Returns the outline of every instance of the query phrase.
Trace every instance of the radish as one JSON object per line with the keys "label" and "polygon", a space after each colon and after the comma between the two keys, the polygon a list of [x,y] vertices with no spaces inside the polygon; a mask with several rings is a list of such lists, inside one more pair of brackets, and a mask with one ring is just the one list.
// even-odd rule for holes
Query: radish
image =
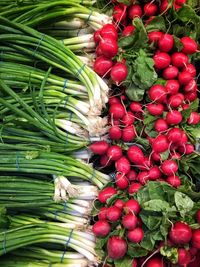
{"label": "radish", "polygon": [[190,108],[190,105],[188,104],[183,104],[182,107],[183,110],[186,110]]}
{"label": "radish", "polygon": [[169,127],[165,119],[157,119],[154,124],[154,128],[159,134],[159,132],[163,132],[167,130],[168,130]]}
{"label": "radish", "polygon": [[194,231],[193,229],[192,236],[192,246],[198,249],[200,249],[200,229],[195,229]]}
{"label": "radish", "polygon": [[115,167],[118,172],[125,174],[129,173],[129,172],[131,168],[129,160],[124,156],[123,156],[115,162]]}
{"label": "radish", "polygon": [[127,175],[127,177],[129,180],[130,181],[135,181],[137,177],[137,174],[135,170],[131,169]]}
{"label": "radish", "polygon": [[187,93],[196,92],[197,88],[197,84],[195,80],[193,79],[189,81],[188,84],[186,84],[183,88],[184,92]]}
{"label": "radish", "polygon": [[158,8],[156,4],[152,2],[148,2],[150,3],[146,3],[143,8],[144,10],[144,15],[146,15],[148,17],[154,16],[157,12],[158,10]]}
{"label": "radish", "polygon": [[168,140],[173,143],[175,143],[180,142],[180,141],[182,137],[182,130],[181,130],[178,128],[174,128],[170,129],[167,135]]}
{"label": "radish", "polygon": [[129,147],[129,148],[127,152],[128,157],[130,161],[137,165],[141,165],[141,164],[144,160],[144,155],[141,149],[142,148],[140,148],[136,146],[133,146]]}
{"label": "radish", "polygon": [[168,176],[173,175],[178,171],[178,167],[177,163],[173,160],[169,159],[170,160],[166,160],[162,163],[161,168],[162,172],[166,175]]}
{"label": "radish", "polygon": [[136,136],[136,131],[134,125],[132,125],[125,127],[122,131],[122,135],[121,139],[125,142],[131,142]]}
{"label": "radish", "polygon": [[121,158],[122,156],[122,151],[121,147],[120,147],[116,145],[113,145],[109,147],[107,151],[107,154],[108,158],[115,161]]}
{"label": "radish", "polygon": [[171,96],[170,97],[168,100],[168,104],[170,107],[171,108],[177,108],[182,105],[182,104],[184,100],[184,95],[180,93],[176,93],[178,94],[175,94]]}
{"label": "radish", "polygon": [[100,209],[98,215],[98,219],[101,220],[106,220],[106,216],[108,208],[107,207],[103,207],[101,208]]}
{"label": "radish", "polygon": [[173,111],[169,111],[166,116],[166,122],[170,125],[179,125],[177,124],[181,123],[182,119],[183,119],[182,115],[179,111],[175,110],[171,110]]}
{"label": "radish", "polygon": [[193,81],[193,78],[190,72],[186,70],[187,71],[181,71],[183,72],[179,73],[178,78],[180,84],[183,85],[187,85],[192,79]]}
{"label": "radish", "polygon": [[192,92],[190,93],[184,94],[185,98],[185,100],[191,102],[195,101],[198,97],[196,92]]}
{"label": "radish", "polygon": [[136,28],[132,25],[127,25],[129,26],[126,26],[122,32],[122,36],[126,37],[131,35],[131,33],[132,35],[135,29]]}
{"label": "radish", "polygon": [[115,103],[117,104],[112,104],[110,107],[109,112],[111,116],[115,119],[121,119],[125,114],[125,109],[123,105],[119,103]]}
{"label": "radish", "polygon": [[189,243],[192,237],[192,231],[190,227],[187,223],[179,221],[175,223],[170,230],[169,235],[170,240],[175,244],[179,245],[183,245]]}
{"label": "radish", "polygon": [[120,219],[121,215],[121,211],[118,207],[114,206],[112,206],[108,208],[106,216],[109,221],[114,222],[118,221]]}
{"label": "radish", "polygon": [[174,160],[178,160],[181,159],[181,156],[178,152],[174,151],[173,151],[170,156],[170,158]]}
{"label": "radish", "polygon": [[160,135],[156,137],[153,142],[152,147],[154,152],[158,153],[165,152],[167,149],[168,151],[169,145],[169,143],[167,137],[164,135]]}
{"label": "radish", "polygon": [[183,54],[185,53],[180,52],[176,52],[174,53],[173,53],[171,57],[172,65],[176,66],[177,68],[181,68],[188,64],[188,59],[187,55]]}
{"label": "radish", "polygon": [[181,265],[186,266],[190,263],[191,259],[191,255],[190,255],[189,251],[184,248],[178,248],[178,264]]}
{"label": "radish", "polygon": [[114,202],[114,206],[115,206],[120,209],[123,209],[124,205],[124,203],[121,199],[117,199],[115,203]]}
{"label": "radish", "polygon": [[126,213],[132,213],[137,214],[139,213],[141,208],[137,200],[131,199],[127,201],[126,201],[124,205],[124,209]]}
{"label": "radish", "polygon": [[123,8],[118,5],[117,5],[115,6],[114,6],[112,15],[113,19],[117,22],[121,22],[123,23],[126,18],[126,7]]}
{"label": "radish", "polygon": [[158,42],[161,37],[162,37],[163,33],[159,31],[153,31],[149,33],[148,32],[148,37],[150,42]]}
{"label": "radish", "polygon": [[100,160],[100,164],[102,167],[106,167],[111,166],[112,162],[113,164],[112,160],[111,160],[105,155],[101,155]]}
{"label": "radish", "polygon": [[98,237],[104,237],[108,235],[111,230],[111,228],[109,224],[106,220],[100,220],[98,221],[93,225],[92,230],[94,234]]}
{"label": "radish", "polygon": [[106,203],[107,200],[114,195],[118,193],[117,192],[116,189],[110,186],[109,186],[105,188],[100,191],[98,195],[98,200],[102,203]]}
{"label": "radish", "polygon": [[196,219],[197,223],[199,223],[200,225],[200,209],[198,209],[196,213]]}
{"label": "radish", "polygon": [[131,267],[137,267],[138,266],[137,262],[138,261],[134,258],[132,262],[132,263]]}
{"label": "radish", "polygon": [[139,190],[142,186],[142,184],[134,182],[135,183],[133,183],[129,186],[128,191],[129,194],[133,194]]}
{"label": "radish", "polygon": [[148,175],[150,180],[156,180],[160,178],[161,176],[161,172],[158,166],[153,166],[149,171]]}
{"label": "radish", "polygon": [[130,110],[133,112],[143,112],[142,107],[142,105],[140,103],[136,102],[131,102],[130,106]]}
{"label": "radish", "polygon": [[127,188],[129,184],[126,176],[122,173],[117,173],[116,176],[115,181],[116,179],[116,184],[119,189],[123,190]]}
{"label": "radish", "polygon": [[159,103],[155,104],[152,103],[147,105],[147,109],[150,114],[155,116],[159,116],[163,114],[164,108],[164,106],[163,105]]}
{"label": "radish", "polygon": [[181,185],[181,181],[179,177],[174,175],[167,177],[166,182],[170,184],[172,186],[176,188],[177,188]]}
{"label": "radish", "polygon": [[132,125],[134,123],[135,119],[135,118],[132,112],[130,111],[128,111],[123,117],[121,121],[122,121],[122,123],[126,126]]}
{"label": "radish", "polygon": [[170,65],[168,67],[164,69],[162,75],[164,79],[168,80],[176,78],[178,76],[178,72],[179,72],[177,67]]}
{"label": "radish", "polygon": [[190,144],[185,144],[184,146],[180,146],[179,148],[179,152],[183,154],[188,155],[194,153],[195,150],[194,145]]}
{"label": "radish", "polygon": [[119,62],[117,62],[111,69],[110,75],[113,81],[118,85],[123,81],[127,79],[126,78],[128,74],[128,70],[127,66],[123,63]]}
{"label": "radish", "polygon": [[108,142],[107,142],[103,140],[102,141],[98,141],[94,143],[89,147],[91,151],[95,154],[102,155],[106,153],[109,147],[109,146]]}
{"label": "radish", "polygon": [[113,64],[112,60],[107,58],[104,56],[99,56],[101,57],[97,57],[94,63],[94,67],[93,65],[94,70],[98,75],[102,77],[106,75],[110,71],[112,66],[113,66]]}
{"label": "radish", "polygon": [[181,51],[186,54],[192,54],[196,52],[197,52],[198,48],[198,46],[196,42],[196,41],[191,38],[187,36],[186,36],[182,38],[181,37],[181,42],[183,46],[183,49]]}
{"label": "radish", "polygon": [[131,230],[135,229],[137,225],[138,221],[138,220],[135,214],[133,212],[132,214],[130,213],[125,215],[124,215],[122,219],[122,224],[126,229]]}
{"label": "radish", "polygon": [[101,30],[96,30],[93,35],[94,40],[97,45],[101,39]]}
{"label": "radish", "polygon": [[151,86],[150,90],[149,88],[149,96],[152,101],[157,101],[155,102],[161,103],[166,101],[167,91],[165,87],[161,85],[158,84],[156,85]]}
{"label": "radish", "polygon": [[189,250],[191,256],[195,256],[198,252],[198,249],[193,247],[190,247]]}
{"label": "radish", "polygon": [[98,56],[98,57],[103,55],[103,53],[99,45],[98,45],[95,51],[97,56]]}
{"label": "radish", "polygon": [[188,71],[192,76],[193,77],[197,76],[196,75],[196,69],[194,65],[190,63],[189,64],[183,67],[182,71]]}
{"label": "radish", "polygon": [[124,257],[127,251],[127,245],[126,241],[122,238],[118,236],[112,236],[108,239],[107,246],[108,256],[112,259],[119,259]]}
{"label": "radish", "polygon": [[109,97],[108,104],[109,102],[109,105],[115,104],[119,104],[120,103],[121,105],[120,99],[114,96],[115,97],[111,96],[113,97]]}
{"label": "radish", "polygon": [[168,33],[164,34],[163,34],[161,38],[159,39],[158,43],[158,47],[160,51],[164,52],[168,52],[173,48],[174,44],[174,39],[172,35],[170,34],[166,34]]}
{"label": "radish", "polygon": [[109,57],[107,58],[111,58],[115,56],[116,56],[116,55],[118,51],[118,45],[116,40],[115,39],[106,37],[106,38],[101,39],[99,43],[99,46],[104,56]]}
{"label": "radish", "polygon": [[129,19],[133,20],[135,17],[141,17],[142,15],[142,10],[141,6],[137,4],[134,4],[130,6],[128,11],[128,15]]}
{"label": "radish", "polygon": [[180,86],[179,82],[176,80],[175,80],[171,79],[173,80],[168,80],[166,83],[165,87],[167,91],[168,94],[172,95],[178,93]]}
{"label": "radish", "polygon": [[122,134],[122,132],[120,128],[118,128],[120,127],[115,125],[111,127],[110,126],[109,133],[109,137],[113,140],[119,140],[121,138]]}
{"label": "radish", "polygon": [[195,125],[199,123],[200,121],[200,116],[198,112],[191,112],[191,113],[188,119],[187,118],[187,123],[191,125]]}
{"label": "radish", "polygon": [[138,227],[133,230],[128,231],[127,236],[129,241],[132,242],[137,243],[141,242],[144,237],[144,233],[142,229],[143,228]]}
{"label": "radish", "polygon": [[146,267],[167,267],[167,266],[164,261],[163,258],[156,256],[154,256],[150,258],[147,262],[145,266]]}
{"label": "radish", "polygon": [[162,2],[161,0],[160,9],[160,13],[164,13],[165,12],[170,8],[172,8],[172,5],[167,1],[169,0],[163,0]]}
{"label": "radish", "polygon": [[146,171],[142,171],[138,174],[137,179],[142,185],[145,185],[149,179],[149,173]]}
{"label": "radish", "polygon": [[101,29],[100,34],[102,38],[112,38],[116,40],[118,39],[118,35],[115,25],[111,24],[105,24]]}
{"label": "radish", "polygon": [[163,52],[158,52],[160,53],[155,54],[153,58],[154,62],[154,64],[155,68],[159,70],[162,69],[163,69],[169,66],[171,61],[171,59],[169,55],[167,53]]}
{"label": "radish", "polygon": [[154,151],[153,150],[151,157],[152,155],[152,159],[156,162],[160,162],[161,161],[161,157],[160,154]]}
{"label": "radish", "polygon": [[186,0],[175,0],[175,2],[176,4],[181,6],[186,3]]}

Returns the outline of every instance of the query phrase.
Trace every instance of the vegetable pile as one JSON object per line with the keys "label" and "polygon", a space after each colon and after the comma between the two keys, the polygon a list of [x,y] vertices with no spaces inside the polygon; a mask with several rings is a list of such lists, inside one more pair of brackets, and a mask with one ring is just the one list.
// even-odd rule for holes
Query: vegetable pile
{"label": "vegetable pile", "polygon": [[0,262],[2,267],[44,267],[53,266],[78,267],[104,265],[102,266],[151,267],[181,266],[198,267],[200,260],[200,194],[199,190],[200,160],[198,149],[200,134],[199,91],[199,53],[200,19],[198,1],[184,0],[139,1],[133,0],[92,1],[84,0],[34,0],[10,1],[0,0],[0,245]]}

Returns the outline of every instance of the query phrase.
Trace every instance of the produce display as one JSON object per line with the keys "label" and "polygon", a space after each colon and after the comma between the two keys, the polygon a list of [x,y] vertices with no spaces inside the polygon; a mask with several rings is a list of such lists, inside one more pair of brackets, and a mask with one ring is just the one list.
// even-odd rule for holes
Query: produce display
{"label": "produce display", "polygon": [[95,266],[114,267],[200,267],[200,159],[199,149],[200,129],[199,96],[200,50],[200,2],[196,0],[110,0],[51,0],[0,0],[0,267],[90,267]]}

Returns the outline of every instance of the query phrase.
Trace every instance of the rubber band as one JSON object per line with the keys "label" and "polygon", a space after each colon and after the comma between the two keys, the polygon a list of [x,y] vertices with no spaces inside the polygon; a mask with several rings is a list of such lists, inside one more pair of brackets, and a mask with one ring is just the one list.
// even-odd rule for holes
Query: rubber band
{"label": "rubber band", "polygon": [[65,109],[68,102],[69,96],[68,94],[64,102],[64,107]]}
{"label": "rubber band", "polygon": [[3,251],[5,255],[7,253],[6,248],[6,232],[4,232],[4,236],[3,245]]}
{"label": "rubber band", "polygon": [[71,122],[73,116],[73,112],[70,110],[69,114],[70,113],[69,119],[67,119]]}
{"label": "rubber band", "polygon": [[68,79],[65,79],[64,82],[64,84],[62,92],[64,92],[64,91],[67,87]]}
{"label": "rubber band", "polygon": [[93,10],[91,10],[87,19],[86,18],[86,23],[89,22],[91,16],[93,12]]}
{"label": "rubber band", "polygon": [[115,173],[110,173],[109,176],[113,179],[111,180],[115,180],[116,176]]}
{"label": "rubber band", "polygon": [[78,77],[84,69],[86,65],[85,62],[77,72],[75,76],[77,76]]}
{"label": "rubber band", "polygon": [[66,200],[64,203],[64,207],[63,211],[66,212],[68,208],[68,202]]}
{"label": "rubber band", "polygon": [[20,167],[19,160],[19,154],[17,152],[16,157],[16,167],[19,172]]}
{"label": "rubber band", "polygon": [[45,36],[45,34],[42,34],[40,39],[34,51],[33,50],[33,55],[34,57],[38,49],[41,44],[41,43],[43,40]]}
{"label": "rubber band", "polygon": [[61,257],[61,262],[62,264],[65,255],[67,251],[66,250],[66,249],[70,243],[70,239],[71,240],[74,229],[72,229],[70,233],[67,241],[65,245],[65,249]]}

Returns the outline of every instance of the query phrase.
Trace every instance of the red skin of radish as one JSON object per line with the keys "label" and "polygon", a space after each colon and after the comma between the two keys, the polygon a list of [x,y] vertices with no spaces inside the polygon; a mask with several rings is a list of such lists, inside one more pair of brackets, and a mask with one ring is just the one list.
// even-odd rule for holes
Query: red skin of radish
{"label": "red skin of radish", "polygon": [[191,112],[191,113],[188,119],[187,118],[187,123],[190,125],[195,125],[199,123],[200,121],[200,117],[199,113],[195,112]]}
{"label": "red skin of radish", "polygon": [[144,160],[144,155],[141,149],[142,148],[140,148],[136,146],[132,146],[128,149],[127,153],[129,160],[133,163],[137,165],[141,165],[141,164]]}
{"label": "red skin of radish", "polygon": [[156,54],[155,54],[153,58],[154,62],[154,65],[156,69],[161,70],[159,69],[164,69],[170,65],[171,59],[169,55],[165,52],[160,52]]}
{"label": "red skin of radish", "polygon": [[127,188],[129,184],[126,176],[122,173],[117,173],[116,176],[116,183],[117,187],[121,190],[123,190]]}
{"label": "red skin of radish", "polygon": [[123,117],[121,121],[122,121],[122,123],[126,126],[132,125],[134,123],[135,119],[135,118],[132,112],[130,111],[128,111]]}
{"label": "red skin of radish", "polygon": [[123,156],[115,162],[115,167],[118,172],[125,174],[129,173],[131,168],[129,160],[124,156]]}
{"label": "red skin of radish", "polygon": [[192,246],[198,249],[200,249],[200,229],[195,229],[197,230],[193,230],[192,235]]}
{"label": "red skin of radish", "polygon": [[190,144],[186,144],[186,145],[179,147],[179,152],[183,154],[188,155],[194,153],[195,150],[194,145]]}
{"label": "red skin of radish", "polygon": [[107,151],[107,155],[109,159],[116,161],[122,157],[122,151],[121,147],[120,147],[116,145],[112,145],[114,146],[110,146]]}
{"label": "red skin of radish", "polygon": [[106,203],[107,200],[112,196],[116,194],[117,194],[117,193],[116,189],[110,186],[108,187],[107,187],[101,190],[98,195],[98,200],[102,203]]}
{"label": "red skin of radish", "polygon": [[110,97],[108,101],[109,105],[116,104],[121,104],[121,103],[120,99],[114,96],[115,97]]}
{"label": "red skin of radish", "polygon": [[171,129],[170,129],[167,135],[168,140],[173,143],[181,142],[180,141],[180,140],[182,137],[182,131],[178,128],[173,128]]}
{"label": "red skin of radish", "polygon": [[167,91],[165,87],[161,85],[157,84],[158,85],[153,85],[149,90],[149,96],[152,101],[156,101],[158,103],[162,103],[166,101],[167,93]]}
{"label": "red skin of radish", "polygon": [[133,112],[143,112],[142,107],[142,105],[140,103],[136,102],[131,102],[130,106],[130,110]]}
{"label": "red skin of radish", "polygon": [[111,165],[113,163],[112,160],[111,160],[105,155],[101,155],[100,160],[100,165],[103,167],[107,167]]}
{"label": "red skin of radish", "polygon": [[155,150],[152,154],[152,159],[156,162],[160,162],[161,161],[161,157],[159,153],[156,153]]}
{"label": "red skin of radish", "polygon": [[167,177],[166,182],[170,184],[172,186],[176,188],[177,188],[181,185],[181,181],[179,177],[177,176],[172,175],[172,176]]}
{"label": "red skin of radish", "polygon": [[138,214],[140,212],[140,208],[141,209],[139,204],[137,200],[131,199],[129,200],[126,202],[125,201],[124,208],[125,212],[127,213],[131,213]]}
{"label": "red skin of radish", "polygon": [[161,176],[161,172],[158,166],[153,166],[149,171],[148,175],[150,180],[156,180],[160,178]]}
{"label": "red skin of radish", "polygon": [[112,206],[108,208],[107,213],[106,215],[108,220],[112,222],[115,222],[119,220],[121,216],[121,209],[119,209],[119,208],[115,206]]}
{"label": "red skin of radish", "polygon": [[132,263],[131,267],[137,267],[138,265],[137,264],[137,260],[135,258]]}
{"label": "red skin of radish", "polygon": [[112,104],[109,109],[109,112],[111,116],[115,119],[119,119],[123,118],[123,117],[125,114],[125,109],[123,105],[121,104]]}
{"label": "red skin of radish", "polygon": [[126,8],[123,8],[118,5],[116,5],[115,7],[114,5],[113,11],[113,15],[112,13],[113,19],[117,22],[119,22],[123,23],[126,18],[127,13]]}
{"label": "red skin of radish", "polygon": [[174,44],[174,40],[172,35],[170,34],[163,34],[163,35],[158,42],[158,47],[160,51],[164,52],[168,52],[173,48]]}
{"label": "red skin of radish", "polygon": [[196,69],[194,65],[190,63],[188,65],[183,67],[182,71],[188,71],[192,76],[193,77],[197,76],[196,75]]}
{"label": "red skin of radish", "polygon": [[122,224],[126,229],[131,230],[135,229],[137,225],[138,221],[137,216],[133,213],[134,214],[129,213],[129,214],[124,215],[122,219]]}
{"label": "red skin of radish", "polygon": [[109,224],[106,220],[100,220],[98,221],[93,225],[92,230],[95,235],[99,237],[104,237],[108,235],[111,230],[111,228]]}
{"label": "red skin of radish", "polygon": [[125,80],[126,80],[126,78],[128,74],[128,70],[127,66],[123,63],[119,62],[117,62],[111,69],[110,75],[113,81],[118,85]]}
{"label": "red skin of radish", "polygon": [[150,42],[158,42],[162,36],[164,34],[162,32],[158,31],[153,31],[149,33],[148,32],[148,37]]}
{"label": "red skin of radish", "polygon": [[193,81],[193,78],[190,72],[188,71],[181,71],[183,72],[179,73],[178,79],[180,84],[183,85],[187,85],[192,79]]}
{"label": "red skin of radish", "polygon": [[166,116],[166,120],[169,125],[179,125],[177,124],[181,123],[182,119],[183,119],[182,115],[179,111],[175,110],[171,110],[173,111],[169,111]]}
{"label": "red skin of radish", "polygon": [[170,160],[166,160],[162,163],[161,168],[161,169],[164,174],[169,176],[174,175],[174,172],[175,174],[178,170],[178,166],[177,164],[174,160],[168,159]]}
{"label": "red skin of radish", "polygon": [[129,25],[125,27],[122,33],[122,36],[126,37],[131,35],[131,33],[132,35],[135,29],[136,28],[132,25]]}
{"label": "red skin of radish", "polygon": [[167,266],[161,257],[155,256],[154,256],[148,260],[145,266],[146,267],[167,267]]}
{"label": "red skin of radish", "polygon": [[122,135],[121,139],[125,142],[131,142],[136,136],[136,131],[134,125],[132,125],[125,127],[125,129],[124,127],[122,131]]}
{"label": "red skin of radish", "polygon": [[128,231],[127,236],[129,241],[134,243],[138,243],[141,242],[144,237],[144,233],[142,229],[143,228],[138,227],[133,230]]}
{"label": "red skin of radish", "polygon": [[98,141],[94,143],[91,145],[90,146],[90,150],[95,154],[102,155],[106,153],[109,147],[109,145],[106,141],[102,140],[104,141]]}
{"label": "red skin of radish", "polygon": [[112,140],[120,140],[121,136],[122,136],[122,132],[120,128],[118,126],[114,125],[115,126],[110,127],[109,132],[109,136],[111,139]]}
{"label": "red skin of radish", "polygon": [[182,5],[186,3],[186,0],[175,0],[175,2],[176,4],[181,6]]}
{"label": "red skin of radish", "polygon": [[167,91],[167,93],[171,95],[176,94],[178,93],[180,86],[179,82],[176,80],[171,79],[173,80],[168,80],[166,83],[165,87]]}
{"label": "red skin of radish", "polygon": [[172,242],[177,245],[183,245],[189,243],[192,237],[192,231],[189,225],[183,222],[179,221],[175,223],[170,230],[169,235],[169,237]]}
{"label": "red skin of radish", "polygon": [[169,66],[163,70],[163,71],[162,75],[164,79],[168,80],[176,78],[178,76],[178,72],[179,72],[177,67],[171,65]]}
{"label": "red skin of radish", "polygon": [[188,104],[183,104],[182,107],[183,110],[186,110],[190,108],[190,105]]}
{"label": "red skin of radish", "polygon": [[141,6],[137,4],[134,4],[130,6],[128,11],[128,15],[129,19],[133,20],[135,17],[141,17],[143,12],[142,13],[142,9]]}
{"label": "red skin of radish", "polygon": [[96,44],[98,44],[101,38],[101,30],[96,30],[93,35],[94,40]]}
{"label": "red skin of radish", "polygon": [[197,223],[199,223],[200,225],[200,208],[198,211],[197,209],[196,215],[196,219]]}
{"label": "red skin of radish", "polygon": [[98,215],[98,219],[101,220],[106,220],[106,216],[108,208],[107,207],[103,207],[101,208],[100,209]]}
{"label": "red skin of radish", "polygon": [[128,193],[131,194],[133,194],[139,190],[142,186],[142,184],[138,183],[133,183],[129,186],[128,191]]}
{"label": "red skin of radish", "polygon": [[176,52],[172,54],[171,59],[172,65],[176,66],[178,68],[182,68],[186,65],[188,64],[188,59],[187,55],[183,54],[185,53],[180,52]]}
{"label": "red skin of radish", "polygon": [[164,110],[164,106],[163,105],[159,103],[155,104],[151,103],[153,104],[148,104],[147,107],[148,112],[152,115],[157,116],[158,116],[162,115]]}
{"label": "red skin of radish", "polygon": [[144,12],[144,16],[145,14],[148,18],[149,17],[153,16],[157,13],[158,9],[157,5],[155,3],[149,2],[150,3],[146,3],[143,8]]}
{"label": "red skin of radish", "polygon": [[198,46],[196,42],[196,41],[191,38],[187,36],[184,37],[180,39],[182,40],[180,40],[183,46],[183,49],[180,51],[186,54],[192,54],[196,52],[197,52],[198,48]]}
{"label": "red skin of radish", "polygon": [[116,28],[113,24],[105,24],[102,28],[100,32],[102,38],[109,37],[110,39],[110,37],[117,40],[118,38],[118,34]]}
{"label": "red skin of radish", "polygon": [[178,152],[174,151],[171,153],[171,157],[169,157],[173,160],[177,160],[181,159],[181,156]]}
{"label": "red skin of radish", "polygon": [[110,69],[111,71],[111,69],[113,65],[113,64],[112,60],[107,58],[104,56],[99,56],[101,57],[97,57],[94,63],[94,67],[93,65],[94,70],[98,75],[102,77],[106,75],[106,73],[107,75]]}
{"label": "red skin of radish", "polygon": [[98,57],[103,55],[102,51],[99,45],[98,45],[95,51],[97,56],[98,56]]}
{"label": "red skin of radish", "polygon": [[127,175],[126,175],[130,182],[131,181],[136,181],[137,177],[137,175],[136,171],[132,169],[132,171],[131,169]]}
{"label": "red skin of radish", "polygon": [[189,81],[183,88],[184,92],[187,93],[196,92],[197,88],[197,84],[195,80],[193,79]]}
{"label": "red skin of radish", "polygon": [[115,206],[120,209],[123,209],[124,205],[124,202],[120,199],[116,200],[116,202],[114,203],[114,207]]}
{"label": "red skin of radish", "polygon": [[108,239],[107,246],[108,256],[113,259],[119,259],[124,257],[127,251],[127,245],[126,241],[122,238],[118,236],[112,236]]}
{"label": "red skin of radish", "polygon": [[178,248],[178,263],[180,266],[184,265],[182,266],[187,266],[191,260],[191,256],[189,252],[189,251],[184,248]]}
{"label": "red skin of radish", "polygon": [[186,102],[187,101],[192,102],[198,98],[196,97],[198,97],[196,92],[192,92],[190,93],[184,94]]}
{"label": "red skin of radish", "polygon": [[111,58],[115,56],[116,56],[116,55],[118,51],[118,45],[116,40],[112,38],[107,38],[109,37],[102,39],[101,39],[99,43],[99,46],[104,56],[108,57],[106,58]]}
{"label": "red skin of radish", "polygon": [[154,152],[160,153],[165,151],[168,150],[169,146],[169,143],[167,137],[163,135],[160,135],[156,137],[153,142],[152,147]]}
{"label": "red skin of radish", "polygon": [[142,185],[145,185],[149,179],[149,173],[146,171],[142,171],[138,174],[137,179]]}
{"label": "red skin of radish", "polygon": [[168,104],[170,107],[171,108],[177,108],[182,105],[182,104],[184,100],[184,95],[180,93],[176,94],[175,94],[171,96],[170,97],[168,100]]}
{"label": "red skin of radish", "polygon": [[165,119],[157,119],[155,123],[154,124],[154,128],[159,134],[159,132],[163,132],[167,130],[168,130],[169,127]]}
{"label": "red skin of radish", "polygon": [[141,163],[143,168],[139,167],[137,167],[141,170],[144,170],[149,169],[152,165],[153,164],[151,159],[149,157],[145,157],[144,161],[142,162],[144,163]]}
{"label": "red skin of radish", "polygon": [[190,246],[189,251],[191,255],[191,256],[195,256],[198,252],[198,249],[193,247],[191,247]]}

